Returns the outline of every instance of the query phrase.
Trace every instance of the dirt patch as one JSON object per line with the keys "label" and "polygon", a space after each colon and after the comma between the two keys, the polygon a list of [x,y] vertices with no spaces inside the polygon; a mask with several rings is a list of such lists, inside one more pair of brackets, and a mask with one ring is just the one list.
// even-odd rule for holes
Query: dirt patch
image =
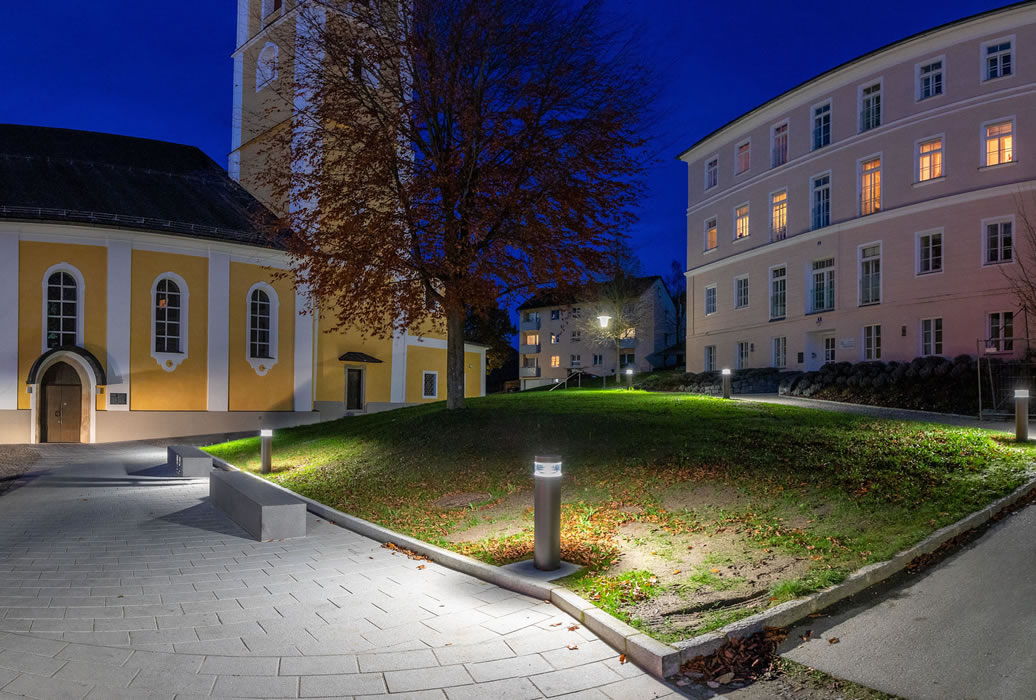
{"label": "dirt patch", "polygon": [[0,453],[0,495],[12,486],[17,477],[29,470],[40,458],[40,453],[34,448],[22,445],[6,445]]}
{"label": "dirt patch", "polygon": [[721,484],[703,484],[699,485],[685,484],[678,484],[670,488],[662,499],[662,504],[665,509],[671,511],[677,511],[684,510],[691,511],[705,507],[728,509],[739,507],[749,503],[749,496],[734,487]]}
{"label": "dirt patch", "polygon": [[487,500],[491,498],[491,494],[484,492],[464,492],[458,493],[448,494],[438,499],[431,504],[435,507],[445,509],[466,508],[475,503]]}
{"label": "dirt patch", "polygon": [[487,538],[497,538],[511,536],[532,527],[531,510],[533,506],[533,493],[529,490],[517,490],[493,504],[479,509],[475,512],[480,520],[479,524],[456,531],[447,536],[448,541],[455,543],[475,542]]}

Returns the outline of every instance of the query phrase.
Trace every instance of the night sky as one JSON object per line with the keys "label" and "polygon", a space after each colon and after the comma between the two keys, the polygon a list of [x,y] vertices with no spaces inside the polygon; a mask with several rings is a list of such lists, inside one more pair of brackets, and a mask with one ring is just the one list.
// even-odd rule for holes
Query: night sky
{"label": "night sky", "polygon": [[[631,233],[645,273],[668,273],[671,260],[685,261],[686,168],[675,156],[705,134],[763,102],[821,72],[888,43],[925,29],[999,6],[1004,3],[958,0],[918,3],[891,0],[851,3],[794,0],[790,2],[693,2],[689,0],[610,0],[611,8],[634,26],[643,44],[642,54],[656,72],[659,95],[657,122],[652,127],[655,162],[651,165],[639,223]],[[98,0],[49,0],[5,3],[0,28],[0,60],[3,88],[0,92],[0,122],[63,127],[116,133],[197,145],[224,167],[229,149],[236,0]]]}

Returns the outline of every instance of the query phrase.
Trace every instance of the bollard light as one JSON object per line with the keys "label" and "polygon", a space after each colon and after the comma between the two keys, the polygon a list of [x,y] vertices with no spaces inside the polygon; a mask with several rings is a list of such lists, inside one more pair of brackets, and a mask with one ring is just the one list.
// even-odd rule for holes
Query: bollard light
{"label": "bollard light", "polygon": [[731,399],[731,371],[728,367],[721,370],[722,380],[722,394],[724,399]]}
{"label": "bollard light", "polygon": [[626,377],[627,381],[627,388],[632,390],[632,385],[634,370],[631,368],[625,370]]}
{"label": "bollard light", "polygon": [[534,457],[534,564],[537,569],[544,571],[552,571],[560,568],[560,502],[562,467],[561,458],[555,454]]}
{"label": "bollard light", "polygon": [[268,474],[271,472],[272,460],[272,445],[273,429],[263,429],[260,431],[261,443],[261,474]]}
{"label": "bollard light", "polygon": [[1016,442],[1028,442],[1029,402],[1029,391],[1025,389],[1015,390]]}

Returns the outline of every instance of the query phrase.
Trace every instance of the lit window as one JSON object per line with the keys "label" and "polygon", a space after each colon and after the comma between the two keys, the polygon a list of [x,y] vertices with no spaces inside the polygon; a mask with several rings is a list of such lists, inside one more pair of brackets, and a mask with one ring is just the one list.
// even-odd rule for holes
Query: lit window
{"label": "lit window", "polygon": [[526,336],[525,343],[526,345],[530,345],[535,346],[539,345],[539,338],[538,334],[531,334]]}
{"label": "lit window", "polygon": [[859,273],[860,285],[860,305],[867,305],[880,303],[881,279],[881,250],[880,245],[871,245],[861,248],[860,256],[860,269]]}
{"label": "lit window", "polygon": [[868,361],[881,360],[881,325],[870,325],[863,328],[863,359]]}
{"label": "lit window", "polygon": [[735,238],[739,239],[747,237],[750,233],[749,224],[749,204],[744,204],[737,207],[735,211]]}
{"label": "lit window", "polygon": [[773,338],[773,367],[778,368],[785,368],[787,365],[787,338],[782,336]]}
{"label": "lit window", "polygon": [[882,122],[881,82],[860,88],[860,133],[880,126]]}
{"label": "lit window", "polygon": [[715,285],[712,285],[705,288],[704,293],[704,311],[706,315],[708,315],[716,313],[717,307],[717,289]]}
{"label": "lit window", "polygon": [[985,80],[989,80],[1009,76],[1013,74],[1013,57],[1012,40],[1000,40],[984,44],[984,69]]}
{"label": "lit window", "polygon": [[705,251],[716,249],[718,243],[717,226],[717,221],[714,217],[705,221]]}
{"label": "lit window", "polygon": [[718,173],[719,161],[718,157],[714,157],[706,162],[705,169],[705,191],[718,185]]}
{"label": "lit window", "polygon": [[1013,261],[1013,238],[1011,221],[1000,221],[985,224],[986,229],[985,234],[985,264],[998,264]]}
{"label": "lit window", "polygon": [[775,320],[784,318],[786,314],[786,302],[787,284],[786,269],[784,266],[771,269],[770,290],[770,319]]}
{"label": "lit window", "polygon": [[861,183],[860,187],[861,197],[860,215],[868,215],[879,211],[881,207],[881,162],[880,157],[861,162]]}
{"label": "lit window", "polygon": [[918,99],[922,100],[943,94],[943,61],[939,59],[918,67]]}
{"label": "lit window", "polygon": [[736,151],[736,155],[735,174],[740,174],[748,170],[750,166],[750,143],[746,142],[737,146]]}
{"label": "lit window", "polygon": [[711,345],[709,346],[705,346],[704,351],[704,371],[715,371],[716,367],[716,345]]}
{"label": "lit window", "polygon": [[921,352],[922,356],[936,355],[941,355],[943,351],[943,339],[942,318],[932,318],[921,320]]}
{"label": "lit window", "polygon": [[812,275],[811,312],[829,311],[834,309],[835,301],[835,271],[833,258],[823,259],[812,262]]}
{"label": "lit window", "polygon": [[735,278],[735,308],[746,308],[749,304],[749,280],[747,276]]}
{"label": "lit window", "polygon": [[560,334],[558,333],[551,333],[550,336],[550,340],[551,344],[559,344],[560,342]]}
{"label": "lit window", "polygon": [[552,355],[551,357],[550,366],[553,368],[560,368],[560,355]]}
{"label": "lit window", "polygon": [[919,235],[918,240],[918,274],[927,274],[935,272],[940,272],[942,269],[942,232],[934,232]]}
{"label": "lit window", "polygon": [[1005,121],[985,126],[985,140],[986,166],[997,165],[1013,161],[1013,121]]}
{"label": "lit window", "polygon": [[78,345],[78,335],[79,289],[75,277],[68,271],[56,271],[49,276],[47,282],[46,329],[46,348]]}
{"label": "lit window", "polygon": [[783,190],[775,193],[771,196],[771,232],[773,240],[781,240],[785,238],[787,233],[787,191]]}
{"label": "lit window", "polygon": [[749,344],[746,342],[738,342],[736,346],[735,363],[735,369],[743,369],[747,368],[749,359]]}
{"label": "lit window", "polygon": [[1013,312],[1009,311],[990,313],[988,317],[989,335],[986,344],[986,350],[994,352],[1013,352]]}
{"label": "lit window", "polygon": [[922,182],[937,178],[942,177],[943,155],[943,145],[942,138],[936,138],[919,143],[918,168],[918,180]]}
{"label": "lit window", "polygon": [[813,198],[812,205],[812,215],[813,229],[819,229],[830,225],[831,195],[831,178],[829,174],[826,174],[813,178],[812,183]]}
{"label": "lit window", "polygon": [[784,123],[773,127],[772,139],[773,143],[772,152],[772,167],[777,167],[787,162],[788,158],[788,124]]}
{"label": "lit window", "polygon": [[818,149],[831,144],[831,105],[829,103],[813,108],[813,150]]}

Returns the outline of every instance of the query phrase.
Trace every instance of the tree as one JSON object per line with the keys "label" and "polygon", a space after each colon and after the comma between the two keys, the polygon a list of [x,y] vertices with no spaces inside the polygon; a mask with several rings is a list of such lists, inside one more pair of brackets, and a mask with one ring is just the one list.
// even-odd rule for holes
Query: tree
{"label": "tree", "polygon": [[1016,299],[1023,316],[1027,358],[1033,353],[1030,346],[1029,319],[1036,316],[1036,221],[1025,201],[1019,194],[1015,196],[1021,240],[1018,240],[1018,231],[1011,232],[1014,243],[1012,254],[1015,260],[1016,265],[997,265]]}
{"label": "tree", "polygon": [[[641,298],[645,288],[641,278],[620,273],[610,281],[593,284],[588,287],[585,295],[590,304],[582,312],[582,317],[578,320],[581,334],[592,344],[601,345],[612,345],[615,350],[615,374],[618,381],[621,364],[620,357],[621,341],[635,338],[638,327],[642,327],[650,312],[649,303]],[[607,321],[602,323],[601,316],[607,317]]]}
{"label": "tree", "polygon": [[292,65],[278,66],[295,108],[289,128],[277,129],[269,153],[290,152],[290,169],[272,159],[260,178],[279,200],[289,201],[285,224],[293,231],[287,243],[294,277],[332,309],[339,326],[361,326],[378,335],[436,320],[447,332],[447,407],[464,407],[464,320],[543,284],[571,285],[607,268],[607,247],[633,219],[630,209],[641,193],[645,139],[640,125],[648,103],[646,70],[631,59],[628,39],[609,28],[599,0],[573,4],[567,0],[410,0],[404,3],[315,0],[298,5]]}
{"label": "tree", "polygon": [[684,267],[678,260],[672,260],[669,274],[665,276],[664,281],[667,290],[670,295],[676,311],[676,317],[673,322],[676,340],[676,344],[686,341],[687,291],[687,282]]}
{"label": "tree", "polygon": [[486,375],[490,374],[494,370],[502,367],[510,358],[514,350],[512,343],[517,330],[513,324],[507,311],[498,307],[494,307],[485,311],[480,312],[472,310],[468,313],[465,323],[464,333],[467,340],[483,344],[488,346],[486,362]]}

